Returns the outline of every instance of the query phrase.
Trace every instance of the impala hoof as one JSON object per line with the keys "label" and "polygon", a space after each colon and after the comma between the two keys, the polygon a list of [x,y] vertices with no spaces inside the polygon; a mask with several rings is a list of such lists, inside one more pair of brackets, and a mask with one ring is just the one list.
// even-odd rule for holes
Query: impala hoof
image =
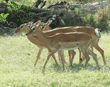
{"label": "impala hoof", "polygon": [[78,63],[81,65],[83,65],[83,63]]}
{"label": "impala hoof", "polygon": [[45,70],[45,67],[43,67],[42,72],[42,74]]}
{"label": "impala hoof", "polygon": [[106,65],[106,63],[103,64]]}
{"label": "impala hoof", "polygon": [[73,65],[70,65],[70,67],[73,67]]}
{"label": "impala hoof", "polygon": [[100,70],[100,67],[98,67],[98,70]]}

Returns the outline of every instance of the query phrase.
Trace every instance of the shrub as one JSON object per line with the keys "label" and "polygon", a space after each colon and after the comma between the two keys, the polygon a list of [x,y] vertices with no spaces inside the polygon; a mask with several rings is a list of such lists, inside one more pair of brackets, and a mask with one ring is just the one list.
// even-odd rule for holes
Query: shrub
{"label": "shrub", "polygon": [[[33,15],[34,17],[35,13],[32,13],[30,9],[30,6],[26,6],[22,5],[18,6],[12,4],[12,6],[13,8],[8,7],[7,9],[9,9],[9,14],[7,18],[6,18],[9,23],[13,23],[17,25],[17,27],[24,23],[28,22],[33,20]],[[11,26],[11,27],[15,27],[13,26]],[[10,27],[10,26],[9,26],[9,27]]]}
{"label": "shrub", "polygon": [[103,8],[105,9],[100,8],[98,12],[98,23],[99,21],[98,27],[102,30],[100,31],[104,31],[104,29],[107,33],[108,31],[108,26],[109,16],[107,12],[108,8],[108,7]]}

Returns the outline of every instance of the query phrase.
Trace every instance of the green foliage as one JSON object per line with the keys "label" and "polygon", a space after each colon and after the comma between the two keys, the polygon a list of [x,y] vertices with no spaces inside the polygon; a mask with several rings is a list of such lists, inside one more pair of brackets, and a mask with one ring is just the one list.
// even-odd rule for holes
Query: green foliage
{"label": "green foliage", "polygon": [[2,22],[2,26],[7,26],[11,28],[16,27],[17,27],[23,23],[25,23],[33,20],[33,16],[35,16],[35,13],[31,13],[30,7],[28,6],[20,5],[18,6],[12,3],[8,2],[8,5],[11,5],[13,7],[8,7],[7,5],[7,10],[9,10],[9,13],[5,14],[4,13],[0,14],[0,21]]}
{"label": "green foliage", "polygon": [[[8,7],[6,8],[10,10],[9,15],[7,18],[8,22],[12,22],[17,24],[18,26],[22,24],[33,20],[33,15],[34,17],[35,13],[31,13],[30,6],[25,6],[23,5],[17,6],[13,4],[12,3],[12,8]],[[15,19],[17,20],[11,20],[12,18]]]}
{"label": "green foliage", "polygon": [[81,4],[89,3],[91,0],[79,0]]}
{"label": "green foliage", "polygon": [[109,28],[107,20],[109,18],[107,16],[103,16],[102,20],[99,22],[98,27],[102,30],[100,31],[104,31],[108,32],[108,28]]}
{"label": "green foliage", "polygon": [[61,21],[65,26],[65,23],[63,19],[61,19]]}
{"label": "green foliage", "polygon": [[0,2],[4,2],[4,0],[0,0]]}
{"label": "green foliage", "polygon": [[[36,15],[36,13],[32,12],[31,11],[30,6],[25,6],[24,4],[26,3],[21,4],[23,3],[20,3],[19,6],[17,6],[13,4],[8,2],[8,4],[12,6],[12,9],[11,7],[7,7],[8,10],[10,11],[9,14],[0,14],[0,20],[4,22],[5,22],[7,19],[8,23],[13,23],[7,26],[12,27],[14,27],[15,24],[17,27],[22,24],[27,22],[32,21],[34,20],[33,15],[36,19],[37,18]],[[106,16],[104,17],[103,18],[101,22],[96,21],[93,15],[90,15],[86,17],[82,17],[78,12],[79,11],[75,10],[73,11],[75,16],[73,18],[69,13],[69,11],[67,17],[61,19],[62,24],[65,26],[86,26],[97,27],[101,29],[101,31],[105,31],[104,30],[108,31],[108,23],[106,22],[107,18]],[[30,0],[29,0],[25,3],[31,2],[32,1]],[[17,20],[12,20],[12,19],[16,19]],[[86,0],[87,2],[90,0]],[[52,4],[56,4],[54,3],[56,2],[52,3]],[[71,2],[73,5],[72,1]],[[4,0],[0,0],[2,1]],[[11,0],[13,1],[15,0]],[[31,4],[33,3],[29,3]],[[67,5],[66,3],[65,5]]]}
{"label": "green foliage", "polygon": [[73,16],[68,13],[69,14],[65,17],[67,18],[64,18],[65,26],[83,26],[84,24],[84,22],[80,15],[78,15],[78,11],[76,10],[73,11],[75,16],[73,17],[71,17]]}
{"label": "green foliage", "polygon": [[73,12],[76,14],[74,15],[78,15],[78,11],[77,10],[73,10]]}
{"label": "green foliage", "polygon": [[92,15],[88,15],[88,16],[83,18],[86,26],[97,27],[97,25],[96,21],[95,21],[93,16]]}
{"label": "green foliage", "polygon": [[100,22],[96,22],[94,16],[90,15],[88,15],[88,16],[83,18],[85,22],[85,24],[84,22],[85,26],[89,26],[93,27],[97,28],[96,27],[102,30],[100,30],[101,32],[104,31],[108,32],[108,26],[109,28],[107,21],[107,17],[103,17],[103,18]]}
{"label": "green foliage", "polygon": [[10,14],[8,13],[6,14],[2,13],[1,12],[0,17],[1,22],[5,22],[6,21],[6,17]]}

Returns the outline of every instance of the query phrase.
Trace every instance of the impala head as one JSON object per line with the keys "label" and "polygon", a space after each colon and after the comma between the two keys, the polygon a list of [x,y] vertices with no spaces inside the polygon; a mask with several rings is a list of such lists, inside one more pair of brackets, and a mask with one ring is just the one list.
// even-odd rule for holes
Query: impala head
{"label": "impala head", "polygon": [[52,20],[47,21],[45,24],[44,22],[44,26],[49,26],[52,22]]}
{"label": "impala head", "polygon": [[[41,30],[50,30],[51,28],[49,26],[52,21],[52,20],[47,21],[46,23],[42,23],[41,21],[38,21],[39,23],[36,22],[35,24],[32,25],[36,25],[31,28],[32,30],[26,34],[28,36],[29,35],[29,36],[36,36],[37,32],[40,30],[41,31]],[[50,29],[47,29],[47,28],[50,28]],[[36,24],[37,23],[37,25]]]}
{"label": "impala head", "polygon": [[31,28],[33,29],[25,35],[30,36],[35,36],[39,34],[40,31],[41,33],[42,27],[43,26],[36,26],[38,27],[35,26]]}
{"label": "impala head", "polygon": [[20,26],[16,31],[15,29],[15,33],[20,33],[18,34],[22,33],[25,33],[26,34],[32,30],[31,28],[34,26],[37,26],[35,27],[40,26],[41,21],[37,21],[37,22],[33,24],[33,22],[29,22],[21,25]]}
{"label": "impala head", "polygon": [[30,30],[29,26],[32,27],[33,22],[29,22],[21,25],[20,26],[16,31],[15,29],[15,33],[21,34],[19,33],[25,33],[25,34],[29,32],[31,29]]}
{"label": "impala head", "polygon": [[53,29],[49,26],[52,22],[52,20],[47,21],[46,23],[42,23],[41,26],[43,27],[40,29],[44,31],[51,30]]}
{"label": "impala head", "polygon": [[41,24],[41,20],[38,20],[37,22],[32,25],[35,26],[37,25],[38,26],[42,25]]}

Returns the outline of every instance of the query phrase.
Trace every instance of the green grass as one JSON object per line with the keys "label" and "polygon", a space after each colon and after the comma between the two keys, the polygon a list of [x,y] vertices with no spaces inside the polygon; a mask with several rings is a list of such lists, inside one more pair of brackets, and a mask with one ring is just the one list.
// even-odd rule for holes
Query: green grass
{"label": "green grass", "polygon": [[78,65],[79,58],[78,54],[79,56],[78,50],[74,50],[77,52],[74,59],[73,64],[73,68],[71,67],[69,67],[69,63],[68,54],[66,50],[65,52],[65,56],[66,62],[65,67],[65,71],[62,71],[62,64],[58,61],[58,57],[57,52],[55,55],[56,57],[59,64],[57,67],[56,65],[52,57],[51,57],[46,66],[45,72],[43,74],[42,72],[42,68],[46,60],[47,55],[48,53],[47,49],[43,49],[43,51],[39,60],[38,61],[37,65],[34,67],[34,63],[36,59],[36,56],[38,51],[38,47],[30,42],[29,41],[26,37],[27,36],[20,35],[22,36],[4,36],[6,37],[1,36],[0,39],[0,87],[110,87],[110,44],[110,34],[102,34],[102,36],[99,42],[100,47],[104,50],[107,64],[108,65],[104,66],[101,55],[94,49],[94,51],[97,55],[98,61],[101,68],[101,70],[97,70],[96,64],[92,57],[88,64],[86,69],[84,69],[84,65]]}

